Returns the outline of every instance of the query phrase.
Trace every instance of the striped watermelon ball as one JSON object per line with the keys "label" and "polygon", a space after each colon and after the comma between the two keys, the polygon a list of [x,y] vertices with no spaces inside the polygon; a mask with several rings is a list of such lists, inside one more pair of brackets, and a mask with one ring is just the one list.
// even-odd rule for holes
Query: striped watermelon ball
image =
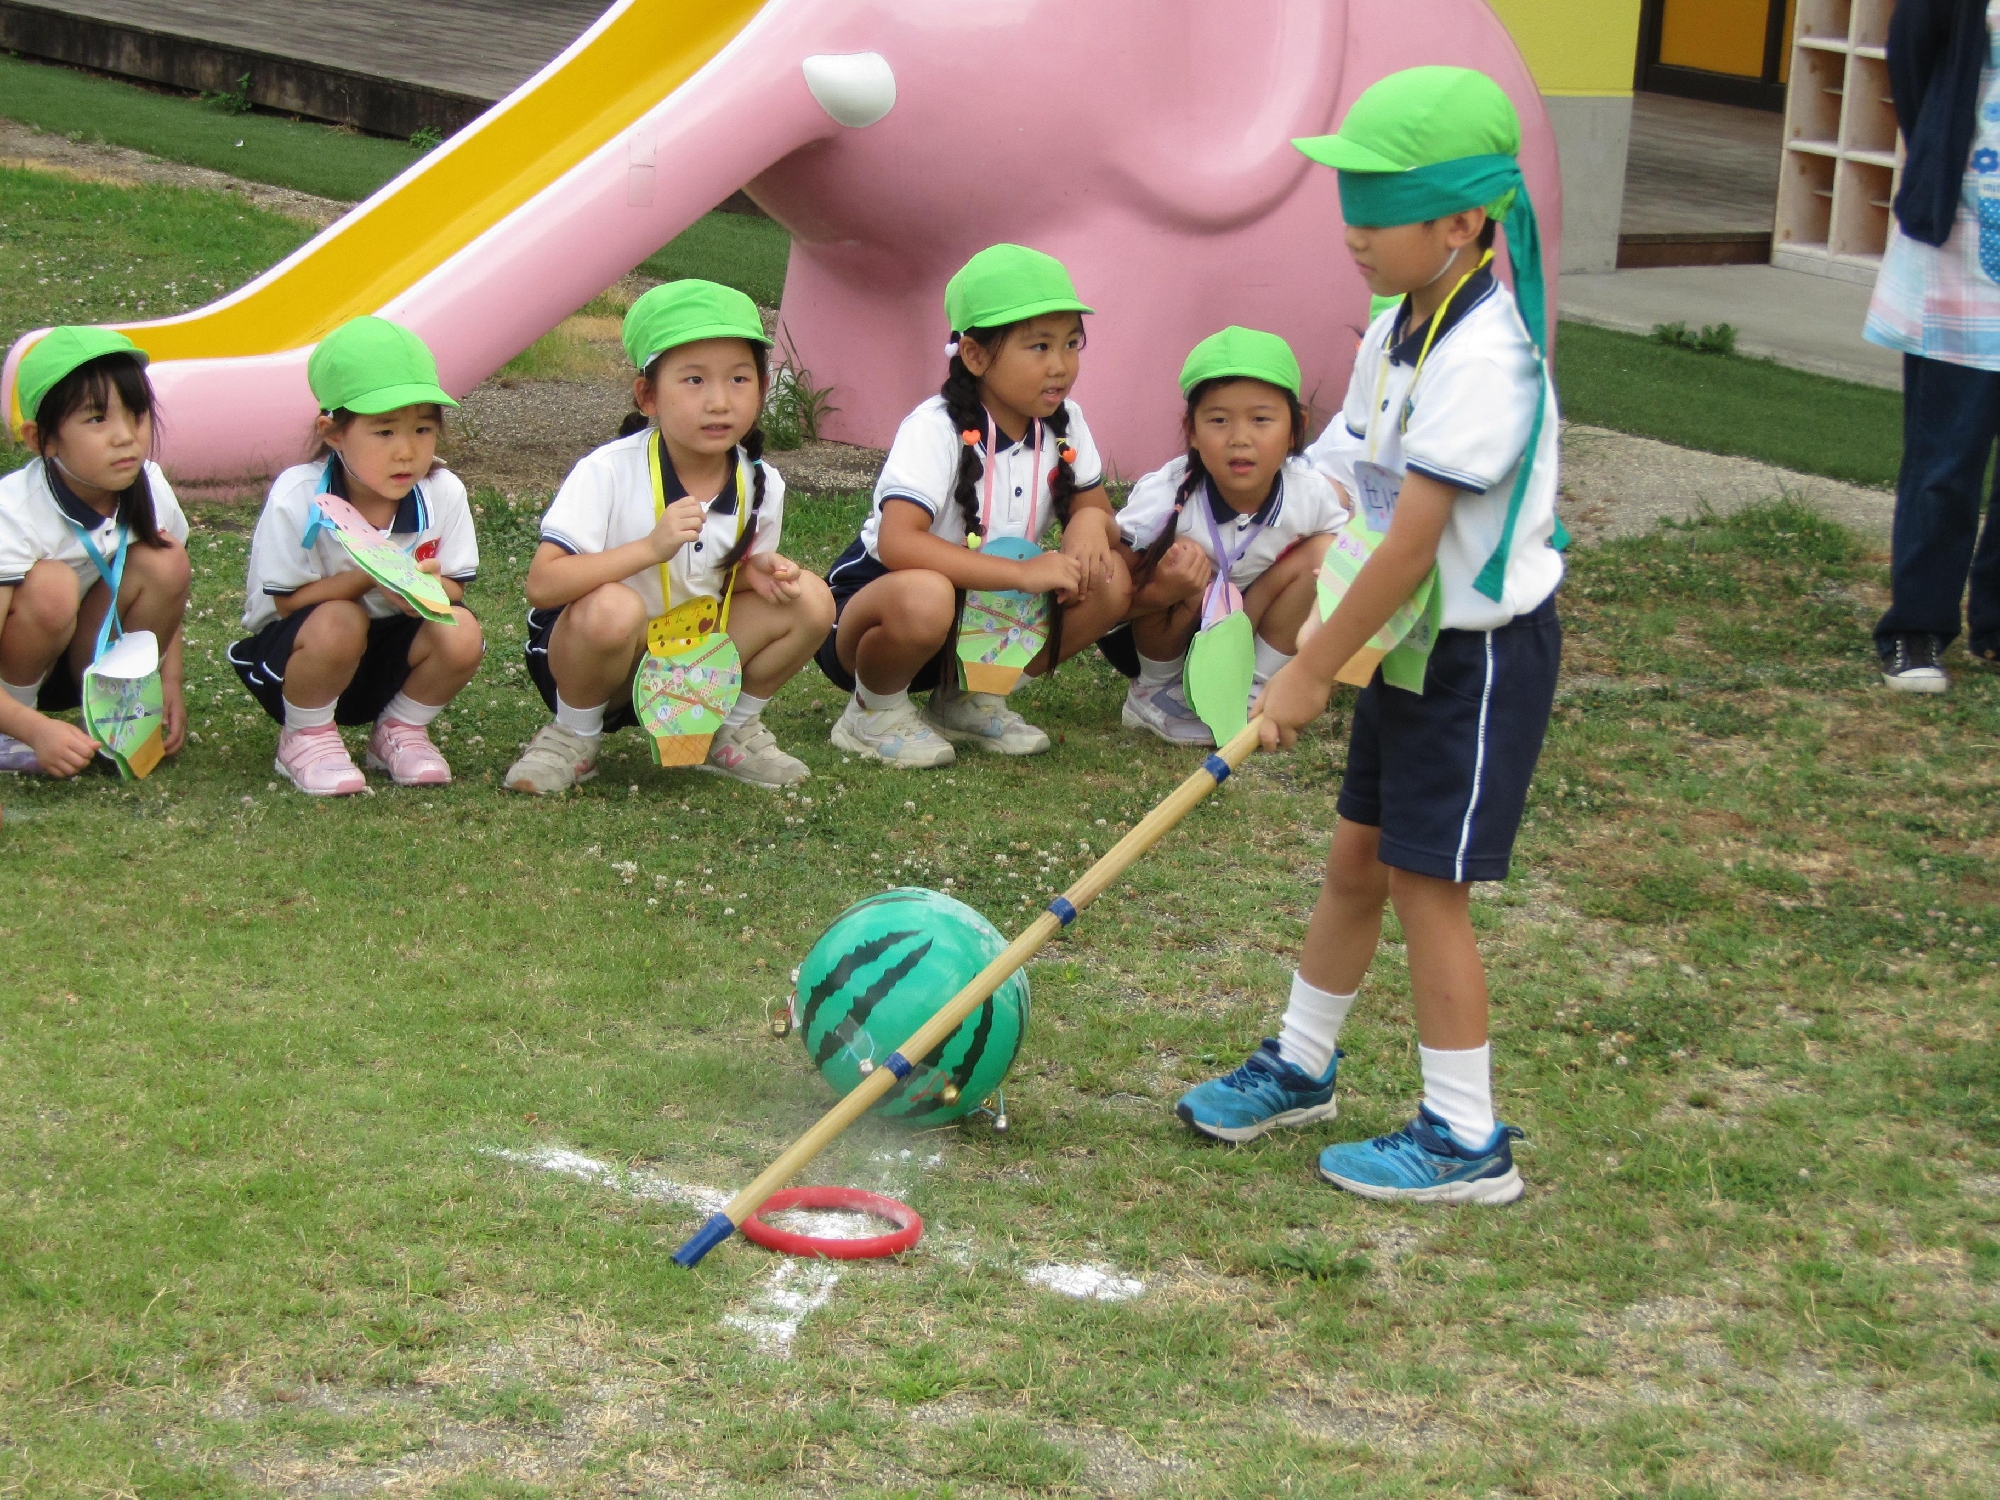
{"label": "striped watermelon ball", "polygon": [[[973,908],[942,893],[920,888],[898,888],[861,901],[844,912],[821,937],[801,965],[792,1002],[794,1025],[812,1059],[834,1091],[843,1096],[860,1082],[862,1061],[880,1065],[1007,946],[1000,932]],[[1017,1054],[1029,1016],[1029,985],[1024,973],[1016,972],[927,1058],[913,1060],[913,1071],[885,1094],[873,1112],[926,1124],[948,1123],[972,1113],[1001,1085]],[[956,1101],[947,1105],[942,1094],[948,1084],[958,1088]]]}

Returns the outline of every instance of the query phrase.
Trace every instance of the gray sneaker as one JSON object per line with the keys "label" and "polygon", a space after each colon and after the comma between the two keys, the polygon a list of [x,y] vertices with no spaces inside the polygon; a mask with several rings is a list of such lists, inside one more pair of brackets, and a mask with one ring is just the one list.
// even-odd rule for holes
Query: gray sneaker
{"label": "gray sneaker", "polygon": [[0,733],[0,771],[27,774],[39,773],[40,766],[37,754],[27,743]]}
{"label": "gray sneaker", "polygon": [[808,779],[811,773],[804,762],[782,751],[758,715],[740,726],[724,726],[715,733],[707,761],[697,769],[724,775],[749,784],[775,789],[796,785]]}
{"label": "gray sneaker", "polygon": [[551,795],[565,792],[595,776],[602,736],[587,739],[552,721],[538,732],[506,775],[503,784],[506,789],[536,795]]}
{"label": "gray sneaker", "polygon": [[1130,688],[1121,713],[1121,721],[1125,726],[1147,730],[1170,744],[1212,748],[1216,743],[1213,734],[1186,701],[1182,688],[1177,684],[1148,686],[1135,682]]}
{"label": "gray sneaker", "polygon": [[865,710],[857,697],[850,697],[844,712],[831,731],[831,742],[838,747],[900,768],[933,768],[953,763],[956,753],[949,742],[936,733],[906,700],[894,708],[877,711]]}
{"label": "gray sneaker", "polygon": [[1003,755],[1024,756],[1048,751],[1051,742],[1045,731],[1026,722],[1019,714],[1009,709],[1004,696],[984,693],[962,693],[941,688],[933,692],[923,714],[925,721],[949,740]]}

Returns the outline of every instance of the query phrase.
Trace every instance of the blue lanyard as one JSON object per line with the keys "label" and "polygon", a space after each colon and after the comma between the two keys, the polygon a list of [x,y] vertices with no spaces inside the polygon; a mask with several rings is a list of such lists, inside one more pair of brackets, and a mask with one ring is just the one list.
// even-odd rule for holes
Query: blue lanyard
{"label": "blue lanyard", "polygon": [[118,601],[130,538],[129,529],[118,526],[118,538],[112,561],[108,564],[87,530],[65,513],[64,520],[75,533],[99,576],[108,588],[109,602],[95,645],[93,661],[103,658],[114,630],[121,636],[125,633],[118,612]]}

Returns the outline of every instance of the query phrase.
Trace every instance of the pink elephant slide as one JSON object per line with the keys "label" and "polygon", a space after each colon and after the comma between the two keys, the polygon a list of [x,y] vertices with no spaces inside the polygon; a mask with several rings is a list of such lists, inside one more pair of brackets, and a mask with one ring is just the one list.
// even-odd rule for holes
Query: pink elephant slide
{"label": "pink elephant slide", "polygon": [[[1078,394],[1112,470],[1131,478],[1169,457],[1176,440],[1178,367],[1195,341],[1230,322],[1271,329],[1293,341],[1322,413],[1339,404],[1368,297],[1343,249],[1335,179],[1290,148],[1292,137],[1329,132],[1358,92],[1387,72],[1425,62],[1481,67],[1508,89],[1525,122],[1524,168],[1544,226],[1547,280],[1555,284],[1561,210],[1555,144],[1533,83],[1507,32],[1481,0],[1144,0],[622,0],[566,52],[471,126],[268,273],[206,309],[125,328],[150,353],[162,407],[161,460],[178,479],[226,481],[265,475],[300,457],[315,413],[303,370],[313,344],[346,318],[371,311],[411,326],[435,349],[447,389],[467,391],[741,186],[795,237],[782,315],[790,346],[839,407],[828,436],[879,447],[944,374],[943,283],[971,252],[1001,239],[1030,244],[1064,259],[1095,315]],[[18,433],[13,373],[32,333],[16,342],[0,375],[0,399]]]}

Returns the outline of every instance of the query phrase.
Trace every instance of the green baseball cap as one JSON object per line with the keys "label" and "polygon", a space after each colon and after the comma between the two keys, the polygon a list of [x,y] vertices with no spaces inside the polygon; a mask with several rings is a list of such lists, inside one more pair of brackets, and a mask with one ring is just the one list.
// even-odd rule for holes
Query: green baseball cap
{"label": "green baseball cap", "polygon": [[1205,381],[1229,378],[1251,378],[1288,391],[1296,399],[1300,396],[1302,384],[1301,368],[1287,341],[1273,334],[1232,325],[1200,342],[1190,353],[1180,374],[1180,388],[1184,397]]}
{"label": "green baseball cap", "polygon": [[961,333],[971,329],[1000,327],[1051,312],[1093,313],[1094,309],[1079,300],[1069,273],[1056,258],[1024,246],[1002,243],[976,253],[950,280],[945,292],[945,309],[952,332]]}
{"label": "green baseball cap", "polygon": [[24,422],[37,420],[37,410],[51,390],[71,373],[91,361],[116,353],[135,358],[143,368],[150,357],[124,334],[110,328],[90,326],[65,326],[52,329],[21,358],[16,373],[16,395]]}
{"label": "green baseball cap", "polygon": [[1474,156],[1518,156],[1521,143],[1520,119],[1506,93],[1488,76],[1475,70],[1444,66],[1422,66],[1391,74],[1367,88],[1350,108],[1336,135],[1297,139],[1292,143],[1310,159],[1344,172],[1395,173]]}
{"label": "green baseball cap", "polygon": [[664,352],[683,345],[712,338],[739,338],[770,347],[756,303],[741,291],[704,279],[684,279],[649,288],[628,310],[621,326],[624,346],[635,367],[643,372]]}
{"label": "green baseball cap", "polygon": [[434,404],[454,407],[458,404],[440,387],[435,359],[421,338],[406,328],[376,316],[359,316],[340,326],[320,341],[308,360],[307,375],[312,392],[322,411],[345,410],[364,415],[376,415],[415,405]]}

